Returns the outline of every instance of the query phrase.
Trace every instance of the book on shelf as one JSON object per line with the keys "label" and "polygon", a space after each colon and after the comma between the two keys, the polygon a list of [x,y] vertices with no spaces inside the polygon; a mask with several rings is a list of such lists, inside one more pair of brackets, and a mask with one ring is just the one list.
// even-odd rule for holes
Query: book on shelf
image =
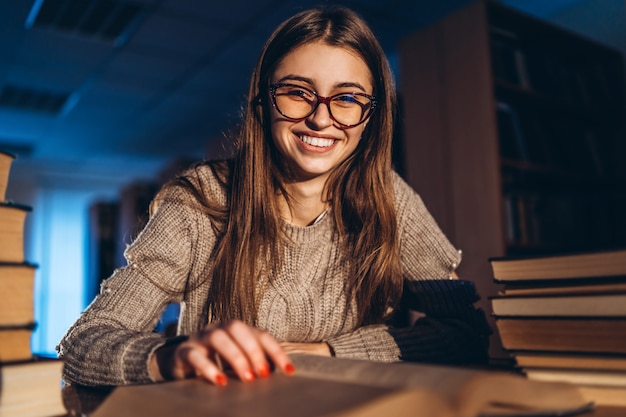
{"label": "book on shelf", "polygon": [[541,317],[496,317],[495,321],[504,348],[510,351],[531,351],[578,352],[596,353],[614,355],[626,355],[626,327],[626,317],[616,318],[594,318],[580,317],[576,318],[562,317],[549,318]]}
{"label": "book on shelf", "polygon": [[98,294],[102,281],[111,275],[115,268],[124,265],[116,263],[116,254],[118,242],[118,216],[119,206],[117,202],[105,201],[97,201],[89,206],[89,227],[88,246],[89,260],[88,264],[89,286],[86,291],[86,295],[87,299],[92,299]]}
{"label": "book on shelf", "polygon": [[0,403],[0,417],[40,417],[65,416],[67,412],[64,406],[61,393],[62,375],[62,361],[58,359],[35,357],[26,361],[6,363],[0,363],[0,378],[1,382]]}
{"label": "book on shelf", "polygon": [[592,67],[587,71],[587,80],[595,87],[589,89],[591,103],[594,107],[603,109],[620,108],[623,104],[619,86],[623,87],[623,76],[618,69],[611,65],[607,65],[600,62],[592,62],[588,64]]}
{"label": "book on shelf", "polygon": [[0,292],[3,296],[2,303],[0,303],[0,326],[15,325],[26,325],[34,321],[34,298],[33,300],[35,273],[36,265],[27,262],[19,263],[12,263],[0,262]]}
{"label": "book on shelf", "polygon": [[14,262],[19,263],[24,262],[24,228],[26,216],[31,209],[30,207],[23,205],[8,203],[0,203],[0,262]]}
{"label": "book on shelf", "polygon": [[520,371],[532,380],[565,382],[577,385],[585,398],[598,404],[626,406],[626,337],[622,337],[626,332],[626,249],[610,250],[518,258],[490,258],[495,282],[505,285],[498,295],[491,297],[492,309],[502,346],[509,351]]}
{"label": "book on shelf", "polygon": [[579,294],[599,294],[613,292],[626,292],[626,279],[622,280],[608,279],[604,281],[599,277],[592,282],[584,283],[586,282],[563,285],[558,285],[558,283],[550,283],[543,285],[519,284],[512,286],[505,286],[499,293],[499,295],[513,296],[530,295],[557,295],[570,294],[574,295]]}
{"label": "book on shelf", "polygon": [[504,284],[515,284],[529,282],[587,279],[593,280],[597,278],[620,277],[626,277],[626,249],[615,249],[611,250],[595,251],[529,257],[495,257],[489,259],[492,269],[495,281]]}
{"label": "book on shelf", "polygon": [[32,357],[31,346],[31,335],[36,326],[36,322],[24,325],[16,326],[6,325],[8,326],[0,326],[0,363],[12,361],[27,360]]}
{"label": "book on shelf", "polygon": [[558,55],[549,50],[534,47],[536,48],[528,48],[525,52],[526,70],[534,92],[540,95],[547,97],[564,99],[565,92],[564,89],[565,85],[560,81],[563,74],[564,66],[562,61]]}
{"label": "book on shelf", "polygon": [[491,297],[493,314],[499,317],[615,317],[626,317],[626,292],[610,292],[606,293],[575,294],[571,293],[524,295],[500,295]]}
{"label": "book on shelf", "polygon": [[533,214],[534,208],[533,204],[535,200],[525,195],[521,195],[516,193],[507,193],[503,195],[504,218],[506,227],[506,239],[508,244],[517,245],[528,245],[532,244],[537,240],[536,235],[537,223],[534,219]]}
{"label": "book on shelf", "polygon": [[118,387],[93,413],[93,417],[104,417],[124,415],[150,415],[154,417],[175,415],[184,409],[187,416],[214,415],[247,415],[280,417],[294,415],[294,409],[300,417],[371,417],[385,415],[401,417],[464,417],[498,415],[550,416],[575,414],[591,408],[590,402],[584,399],[576,387],[570,384],[554,382],[531,381],[511,372],[479,370],[466,368],[407,363],[385,364],[353,359],[327,358],[309,355],[292,355],[297,374],[291,376],[277,374],[251,384],[233,380],[225,387],[217,387],[197,379],[146,385]]}
{"label": "book on shelf", "polygon": [[63,416],[67,414],[61,395],[62,360],[34,356],[31,347],[31,337],[36,325],[34,318],[34,286],[36,265],[25,261],[24,250],[24,229],[26,217],[31,208],[23,205],[5,202],[5,193],[13,156],[0,151],[0,293],[3,299],[0,305],[0,417],[36,417]]}
{"label": "book on shelf", "polygon": [[10,170],[12,163],[15,158],[15,155],[0,150],[0,202],[4,202],[6,197],[6,192],[9,178]]}
{"label": "book on shelf", "polygon": [[570,353],[556,352],[544,352],[540,351],[530,352],[522,352],[515,352],[516,363],[519,367],[536,368],[550,368],[575,369],[625,371],[626,371],[626,356],[615,356],[596,354],[586,354],[579,352]]}
{"label": "book on shelf", "polygon": [[495,78],[503,82],[528,90],[532,88],[528,71],[525,52],[520,44],[517,34],[508,30],[494,26],[490,28],[490,45],[492,70]]}
{"label": "book on shelf", "polygon": [[576,352],[570,354],[554,352],[516,352],[516,360],[518,368],[530,379],[549,381],[558,381],[572,383],[582,387],[611,388],[610,391],[601,392],[603,398],[594,402],[604,403],[611,391],[616,396],[623,398],[619,405],[626,406],[626,356],[593,354],[587,354]]}
{"label": "book on shelf", "polygon": [[562,382],[566,382],[574,384],[582,384],[592,386],[598,386],[619,387],[626,388],[626,371],[610,370],[580,369],[552,368],[541,368],[525,367],[521,369],[529,379],[545,381]]}
{"label": "book on shelf", "polygon": [[527,161],[529,158],[521,123],[517,110],[508,103],[499,100],[496,104],[496,115],[498,130],[498,134],[500,149],[500,154],[502,158],[512,160]]}
{"label": "book on shelf", "polygon": [[[549,130],[553,147],[560,151],[554,153],[554,166],[561,171],[575,176],[591,178],[597,177],[599,167],[595,165],[602,162],[594,160],[594,152],[599,149],[596,144],[601,140],[586,136],[589,133],[594,132],[589,125],[584,122],[584,120],[558,117],[555,117],[548,125]],[[596,139],[598,142],[591,142]]]}
{"label": "book on shelf", "polygon": [[126,265],[126,260],[124,255],[128,242],[134,239],[147,223],[149,216],[149,208],[150,204],[158,190],[158,186],[152,181],[140,180],[126,185],[120,192],[117,213],[117,225],[118,229],[116,238],[117,247],[114,261],[116,265]]}
{"label": "book on shelf", "polygon": [[[530,191],[523,188],[517,188],[517,184],[509,184],[502,196],[506,244],[515,249],[559,247],[564,248],[579,248],[599,245],[605,236],[616,233],[611,229],[615,226],[610,220],[610,213],[617,206],[608,199],[594,197],[591,193],[575,195],[569,195],[547,185],[545,190]],[[589,217],[596,219],[593,227],[584,227],[588,222]]]}
{"label": "book on shelf", "polygon": [[[519,98],[511,97],[504,93],[498,93],[496,97],[496,114],[498,139],[500,143],[500,154],[504,165],[512,165],[518,169],[549,170],[555,160],[554,154],[563,150],[553,150],[550,125],[551,121],[546,120],[546,116],[537,109],[521,103]],[[518,148],[513,148],[513,152],[507,150],[507,146],[511,149],[515,143]]]}

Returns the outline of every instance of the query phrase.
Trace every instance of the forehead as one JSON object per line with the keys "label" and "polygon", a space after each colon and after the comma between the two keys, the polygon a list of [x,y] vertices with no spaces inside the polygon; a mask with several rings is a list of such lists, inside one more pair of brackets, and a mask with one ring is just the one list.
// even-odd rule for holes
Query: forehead
{"label": "forehead", "polygon": [[273,82],[288,77],[298,77],[311,80],[316,86],[321,88],[338,84],[353,82],[359,83],[371,92],[372,84],[372,73],[361,56],[351,49],[330,45],[320,42],[315,42],[300,46],[284,56],[275,69],[273,75]]}

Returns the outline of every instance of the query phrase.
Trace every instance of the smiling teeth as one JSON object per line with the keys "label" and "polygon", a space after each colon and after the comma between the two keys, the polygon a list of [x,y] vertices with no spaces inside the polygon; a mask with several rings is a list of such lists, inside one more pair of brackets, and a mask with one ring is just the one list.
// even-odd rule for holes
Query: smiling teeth
{"label": "smiling teeth", "polygon": [[305,136],[301,136],[300,138],[303,142],[313,146],[322,147],[327,147],[331,146],[334,142],[334,139],[330,139],[320,138]]}

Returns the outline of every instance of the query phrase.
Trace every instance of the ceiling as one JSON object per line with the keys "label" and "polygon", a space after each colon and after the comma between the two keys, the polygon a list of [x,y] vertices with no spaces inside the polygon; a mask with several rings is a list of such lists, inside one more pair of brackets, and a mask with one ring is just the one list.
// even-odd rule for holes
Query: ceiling
{"label": "ceiling", "polygon": [[[237,122],[249,75],[265,39],[278,23],[299,10],[320,4],[344,4],[359,12],[371,25],[393,62],[397,40],[472,0],[356,0],[352,1],[228,0],[4,0],[0,6],[0,148],[19,155],[11,175],[32,176],[34,180],[60,178],[70,181],[94,177],[127,178],[152,174],[166,163],[180,156],[201,157],[207,153],[207,144],[212,143]],[[626,46],[626,24],[623,0],[509,0],[504,2],[540,17],[563,23],[620,46]]]}

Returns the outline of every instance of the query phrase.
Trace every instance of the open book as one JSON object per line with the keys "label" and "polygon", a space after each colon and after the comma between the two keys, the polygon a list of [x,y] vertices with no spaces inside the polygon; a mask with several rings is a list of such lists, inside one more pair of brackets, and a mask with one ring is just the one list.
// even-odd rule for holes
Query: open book
{"label": "open book", "polygon": [[218,387],[196,379],[148,385],[119,387],[105,400],[92,416],[101,417],[148,415],[155,417],[178,415],[193,416],[235,416],[278,417],[285,416],[314,417],[378,417],[383,416],[410,417],[547,416],[571,415],[588,410],[592,405],[585,401],[575,386],[563,383],[531,381],[513,373],[419,364],[383,364],[366,361],[299,355],[292,355],[297,373],[293,376],[277,374],[248,384],[231,379],[226,387]]}

